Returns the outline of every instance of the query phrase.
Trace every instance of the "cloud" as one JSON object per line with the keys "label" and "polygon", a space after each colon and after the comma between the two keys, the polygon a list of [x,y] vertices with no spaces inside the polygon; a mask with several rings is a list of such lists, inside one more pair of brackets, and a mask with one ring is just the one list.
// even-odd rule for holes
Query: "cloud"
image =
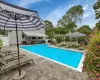
{"label": "cloud", "polygon": [[73,6],[75,5],[71,5],[67,6],[69,5],[65,6],[67,5],[63,5],[59,7],[49,14],[49,15],[44,18],[44,20],[48,20],[52,21],[53,25],[56,26],[59,19],[61,19],[61,18],[67,11],[67,10]]}
{"label": "cloud", "polygon": [[51,0],[20,0],[18,4],[19,6],[27,8],[32,4],[34,3],[38,3],[44,1],[49,3],[53,3],[52,2]]}
{"label": "cloud", "polygon": [[83,5],[84,14],[83,15],[83,19],[84,19],[90,16],[90,14],[88,5],[87,3],[84,7]]}
{"label": "cloud", "polygon": [[51,3],[53,2],[50,0],[45,0],[46,2]]}
{"label": "cloud", "polygon": [[87,3],[84,7],[83,5],[83,9],[84,11],[88,10],[88,5]]}
{"label": "cloud", "polygon": [[83,14],[83,19],[84,19],[90,16],[90,14],[91,13],[87,12]]}

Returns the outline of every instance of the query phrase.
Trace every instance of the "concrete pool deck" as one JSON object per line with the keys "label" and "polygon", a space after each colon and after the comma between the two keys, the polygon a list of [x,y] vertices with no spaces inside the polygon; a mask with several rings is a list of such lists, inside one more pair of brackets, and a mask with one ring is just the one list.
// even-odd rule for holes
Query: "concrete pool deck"
{"label": "concrete pool deck", "polygon": [[[35,55],[25,51],[21,50],[20,52],[27,54],[25,55],[33,59],[35,64],[29,64],[22,67],[21,68],[21,69],[26,71],[27,72],[26,77],[22,80],[89,80],[87,74],[84,72],[82,72],[82,73],[72,69],[59,64],[46,59]],[[11,79],[10,79],[17,70],[15,69],[11,71],[10,71],[6,74],[2,74],[4,75],[0,76],[0,80],[13,80]],[[6,48],[11,48],[12,50],[16,50],[16,46],[11,46]]]}

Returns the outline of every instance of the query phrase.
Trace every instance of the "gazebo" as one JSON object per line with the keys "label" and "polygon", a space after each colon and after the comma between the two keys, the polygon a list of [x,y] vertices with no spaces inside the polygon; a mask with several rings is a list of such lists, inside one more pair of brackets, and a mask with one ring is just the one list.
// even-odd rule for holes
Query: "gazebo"
{"label": "gazebo", "polygon": [[4,35],[5,33],[5,31],[11,31],[9,32],[14,31],[15,31],[14,33],[16,37],[15,40],[17,45],[18,57],[18,67],[19,65],[18,69],[19,71],[18,80],[21,75],[20,63],[19,52],[19,41],[20,37],[18,36],[20,36],[19,31],[22,32],[23,32],[23,31],[28,29],[29,30],[38,30],[44,27],[45,27],[45,25],[41,18],[39,16],[37,11],[35,11],[27,9],[20,7],[7,3],[0,0],[0,29],[4,30]]}
{"label": "gazebo", "polygon": [[86,35],[82,33],[76,32],[73,33],[69,32],[69,33],[64,36],[66,36],[70,37],[70,43],[71,41],[71,40],[73,37],[76,38],[76,41],[78,45],[78,39],[79,37],[83,37],[86,36]]}

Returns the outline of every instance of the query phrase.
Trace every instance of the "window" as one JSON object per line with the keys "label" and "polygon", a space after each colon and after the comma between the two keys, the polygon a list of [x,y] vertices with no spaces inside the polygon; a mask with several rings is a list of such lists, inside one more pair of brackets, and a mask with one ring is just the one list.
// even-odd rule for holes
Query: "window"
{"label": "window", "polygon": [[32,39],[36,39],[36,37],[32,37]]}
{"label": "window", "polygon": [[38,39],[43,39],[43,37],[38,37]]}
{"label": "window", "polygon": [[22,38],[24,38],[24,34],[22,34]]}

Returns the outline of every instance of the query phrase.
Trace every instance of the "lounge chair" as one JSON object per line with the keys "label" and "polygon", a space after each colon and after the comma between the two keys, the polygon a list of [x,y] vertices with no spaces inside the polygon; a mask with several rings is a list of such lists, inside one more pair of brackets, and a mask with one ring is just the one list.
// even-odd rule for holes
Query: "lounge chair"
{"label": "lounge chair", "polygon": [[13,54],[18,52],[10,50],[1,50],[0,52],[6,55],[12,54],[13,52]]}
{"label": "lounge chair", "polygon": [[[9,62],[6,62],[4,59],[0,58],[0,73],[2,73],[10,70],[18,67],[18,60],[14,60]],[[20,60],[20,66],[24,65],[28,63],[30,63],[30,60],[34,65],[34,63],[33,59],[30,59],[26,57],[22,58]]]}
{"label": "lounge chair", "polygon": [[[18,54],[5,55],[2,53],[0,53],[1,59],[2,57],[5,61],[9,62],[10,61],[18,58]],[[24,54],[20,54],[20,58],[24,57],[26,55]]]}

